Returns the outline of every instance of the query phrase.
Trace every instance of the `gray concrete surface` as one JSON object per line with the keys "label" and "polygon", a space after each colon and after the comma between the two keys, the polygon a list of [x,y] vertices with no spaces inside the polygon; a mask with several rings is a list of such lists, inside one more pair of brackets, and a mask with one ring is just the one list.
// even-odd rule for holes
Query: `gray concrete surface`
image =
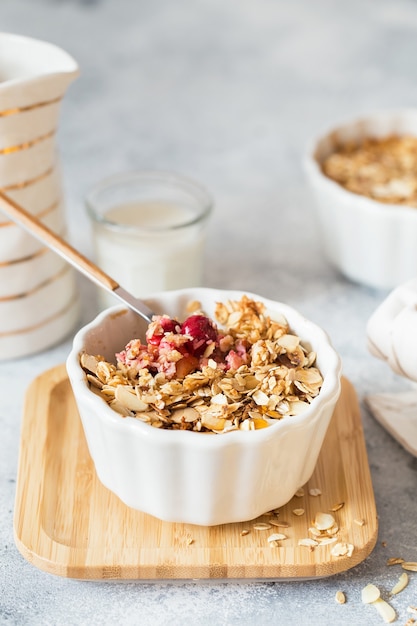
{"label": "gray concrete surface", "polygon": [[[194,584],[88,583],[59,578],[39,571],[19,554],[13,540],[13,515],[23,393],[35,375],[65,360],[71,341],[28,359],[0,363],[0,623],[22,625],[164,624],[229,625],[237,624],[374,625],[383,623],[375,611],[361,604],[360,592],[365,583],[374,582],[387,594],[398,574],[386,566],[387,557],[397,555],[417,561],[416,520],[417,463],[375,421],[362,404],[365,395],[406,385],[366,351],[365,321],[386,294],[347,281],[326,264],[315,227],[311,197],[300,165],[307,140],[332,122],[373,109],[417,105],[417,4],[412,0],[292,1],[158,0],[0,0],[0,29],[48,40],[65,48],[78,60],[82,73],[64,101],[59,136],[67,199],[67,217],[71,239],[85,254],[91,254],[90,234],[82,200],[89,187],[108,174],[135,168],[171,169],[202,181],[216,197],[216,209],[210,225],[205,268],[205,284],[211,286],[249,290],[293,305],[327,330],[343,359],[344,373],[354,384],[359,396],[380,523],[379,542],[370,557],[357,567],[332,578],[302,582]],[[406,590],[391,602],[398,612],[398,625],[407,622],[407,605],[417,605],[417,573]],[[86,280],[79,279],[80,290],[86,299],[80,324],[92,318],[95,309]],[[347,604],[338,606],[333,598],[339,588],[347,594]]]}

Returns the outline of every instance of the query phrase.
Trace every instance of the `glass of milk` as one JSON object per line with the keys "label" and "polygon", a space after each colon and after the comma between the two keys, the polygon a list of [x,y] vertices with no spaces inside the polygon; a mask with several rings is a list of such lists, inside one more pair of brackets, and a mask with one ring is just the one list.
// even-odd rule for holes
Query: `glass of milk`
{"label": "glass of milk", "polygon": [[[213,206],[212,198],[198,183],[172,173],[153,171],[144,171],[117,175],[104,180],[91,190],[86,199],[86,207],[92,222],[92,232],[96,263],[123,287],[137,297],[145,297],[154,292],[202,285],[203,252],[207,221]],[[99,291],[99,304],[104,307],[116,304],[116,299],[103,290]]]}

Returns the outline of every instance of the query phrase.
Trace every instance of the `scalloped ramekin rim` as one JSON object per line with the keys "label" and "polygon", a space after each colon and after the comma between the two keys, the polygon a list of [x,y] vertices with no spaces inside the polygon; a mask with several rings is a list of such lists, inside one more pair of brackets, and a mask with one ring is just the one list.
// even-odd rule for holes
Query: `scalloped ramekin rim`
{"label": "scalloped ramekin rim", "polygon": [[313,399],[311,406],[302,414],[281,419],[267,428],[253,431],[234,431],[211,437],[189,431],[175,431],[155,428],[132,417],[121,418],[119,414],[109,407],[105,401],[90,390],[85,374],[79,362],[79,356],[83,350],[85,338],[91,331],[100,327],[107,318],[126,309],[125,305],[116,305],[103,311],[77,332],[74,338],[72,350],[68,356],[66,366],[75,393],[79,395],[79,400],[87,404],[101,421],[110,422],[117,426],[132,429],[146,437],[156,439],[163,443],[167,442],[176,443],[190,441],[203,448],[222,447],[241,443],[246,445],[250,441],[263,442],[275,437],[278,432],[285,433],[288,429],[301,428],[306,423],[317,418],[316,408],[322,409],[340,393],[341,359],[333,347],[327,334],[322,328],[306,318],[295,309],[283,303],[270,300],[261,296],[244,291],[219,290],[207,288],[194,288],[154,294],[145,300],[153,301],[167,294],[177,296],[189,293],[198,299],[198,294],[223,294],[225,299],[239,299],[244,294],[255,299],[259,299],[265,303],[269,312],[282,313],[285,317],[287,312],[301,323],[310,327],[314,333],[317,344],[316,352],[322,354],[325,350],[328,361],[327,370],[319,395]]}

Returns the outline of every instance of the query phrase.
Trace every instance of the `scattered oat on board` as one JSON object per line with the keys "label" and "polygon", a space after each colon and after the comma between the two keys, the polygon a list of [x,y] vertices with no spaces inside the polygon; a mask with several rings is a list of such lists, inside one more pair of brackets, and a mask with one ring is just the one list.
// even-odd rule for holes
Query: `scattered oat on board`
{"label": "scattered oat on board", "polygon": [[[108,362],[101,356],[82,354],[80,360],[92,389],[101,395],[113,409],[122,415],[136,418],[155,427],[164,429],[191,430],[196,432],[225,433],[235,430],[255,430],[268,426],[282,418],[297,415],[308,408],[321,389],[323,379],[315,364],[316,354],[303,346],[299,337],[292,333],[287,321],[282,316],[274,320],[267,314],[265,306],[244,296],[240,301],[231,301],[216,304],[215,319],[221,326],[221,346],[247,345],[248,362],[234,369],[224,369],[219,362],[210,357],[213,344],[207,346],[207,354],[200,368],[179,378],[169,378],[161,371],[154,375],[146,368],[137,370],[118,362],[117,366]],[[173,350],[173,359],[182,357],[178,351]]]}
{"label": "scattered oat on board", "polygon": [[268,542],[278,542],[287,539],[287,537],[285,534],[281,533],[274,533],[268,537]]}
{"label": "scattered oat on board", "polygon": [[313,549],[320,544],[315,539],[307,538],[302,538],[298,540],[298,545],[301,546],[308,547],[309,549]]}
{"label": "scattered oat on board", "polygon": [[283,521],[272,519],[271,519],[269,523],[273,526],[284,528],[289,528],[290,526],[290,525],[287,521],[281,520]]}
{"label": "scattered oat on board", "polygon": [[263,522],[253,523],[253,529],[261,531],[268,530],[272,528],[271,524]]}
{"label": "scattered oat on board", "polygon": [[332,512],[336,512],[343,508],[345,503],[344,502],[340,502],[340,503],[333,505],[329,510]]}
{"label": "scattered oat on board", "polygon": [[351,557],[354,549],[354,547],[352,544],[345,542],[339,542],[334,545],[331,550],[331,555],[336,557],[340,557],[345,556]]}
{"label": "scattered oat on board", "polygon": [[335,526],[336,522],[334,517],[328,513],[319,512],[315,514],[315,518],[313,521],[313,526],[319,531],[327,531]]}
{"label": "scattered oat on board", "polygon": [[304,515],[305,511],[303,508],[295,508],[297,509],[293,509],[292,512],[295,516],[300,516]]}

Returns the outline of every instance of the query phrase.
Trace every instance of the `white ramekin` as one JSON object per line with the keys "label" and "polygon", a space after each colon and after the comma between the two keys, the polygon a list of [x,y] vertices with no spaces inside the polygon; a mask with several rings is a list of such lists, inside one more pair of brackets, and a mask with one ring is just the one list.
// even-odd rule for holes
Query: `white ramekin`
{"label": "white ramekin", "polygon": [[[143,337],[146,325],[138,316],[122,306],[113,307],[99,314],[97,318],[78,332],[74,339],[73,348],[67,360],[67,368],[89,448],[99,479],[127,505],[166,521],[190,523],[207,526],[252,519],[289,501],[299,487],[309,479],[314,469],[340,390],[340,360],[325,332],[290,307],[252,294],[247,295],[265,303],[270,315],[284,314],[292,329],[317,355],[317,363],[324,378],[322,389],[308,410],[299,416],[285,418],[268,428],[251,432],[236,431],[219,435],[211,435],[186,431],[160,430],[133,418],[123,418],[109,407],[105,401],[89,389],[85,374],[79,363],[79,355],[84,350],[92,354],[100,354],[113,362],[115,353],[134,337]],[[160,293],[146,301],[154,311],[184,319],[187,302],[199,300],[208,315],[213,316],[215,303],[240,299],[243,293],[199,288]]]}
{"label": "white ramekin", "polygon": [[382,203],[348,191],[322,173],[321,164],[339,145],[349,141],[359,142],[366,137],[385,137],[391,135],[417,135],[417,109],[377,112],[333,127],[310,143],[305,159],[305,167],[308,179],[315,196],[315,206],[325,254],[329,261],[350,280],[380,289],[390,289],[417,276],[417,208],[400,205]]}

